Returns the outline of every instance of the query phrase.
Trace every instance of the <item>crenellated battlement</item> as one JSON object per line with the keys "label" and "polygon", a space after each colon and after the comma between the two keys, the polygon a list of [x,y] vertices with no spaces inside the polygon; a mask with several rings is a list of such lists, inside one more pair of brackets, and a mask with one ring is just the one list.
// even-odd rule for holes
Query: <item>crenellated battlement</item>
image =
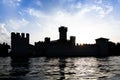
{"label": "crenellated battlement", "polygon": [[20,33],[16,32],[18,33],[12,32],[11,35],[11,37],[16,38],[20,38],[18,39],[22,38],[20,39],[25,38],[29,38],[29,33]]}

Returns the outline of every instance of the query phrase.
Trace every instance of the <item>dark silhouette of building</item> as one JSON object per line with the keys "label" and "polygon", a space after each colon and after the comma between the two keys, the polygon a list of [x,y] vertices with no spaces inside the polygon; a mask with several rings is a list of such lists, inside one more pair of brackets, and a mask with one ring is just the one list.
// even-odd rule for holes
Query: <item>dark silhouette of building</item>
{"label": "dark silhouette of building", "polygon": [[22,33],[20,34],[21,33],[16,33],[12,32],[11,35],[11,47],[12,51],[11,52],[11,56],[24,56],[22,57],[31,56],[40,56],[55,57],[59,57],[63,56],[61,57],[80,56],[91,56],[104,57],[112,55],[120,55],[120,43],[116,44],[108,41],[110,40],[106,38],[101,38],[95,39],[96,43],[97,44],[90,44],[76,45],[76,37],[74,36],[70,36],[70,37],[69,41],[67,38],[67,34],[68,28],[63,26],[61,26],[61,28],[60,26],[58,30],[59,32],[59,39],[51,41],[52,40],[48,37],[45,38],[44,41],[35,42],[35,45],[34,46],[29,44],[29,36],[28,32],[27,34]]}
{"label": "dark silhouette of building", "polygon": [[11,52],[11,56],[29,56],[30,55],[30,51],[29,38],[29,34],[28,33],[24,34],[24,33],[19,34],[21,33],[16,33],[12,32],[11,35],[11,50],[12,48]]}
{"label": "dark silhouette of building", "polygon": [[108,40],[110,39],[103,38],[99,38],[97,39],[96,40],[96,44],[98,48],[98,56],[108,56]]}
{"label": "dark silhouette of building", "polygon": [[120,54],[120,43],[109,42],[108,45],[108,49],[110,56],[119,56]]}
{"label": "dark silhouette of building", "polygon": [[9,51],[10,47],[7,43],[2,43],[4,44],[0,44],[0,56],[4,57],[9,56],[8,49]]}
{"label": "dark silhouette of building", "polygon": [[67,27],[62,26],[60,27],[59,28],[59,38],[58,40],[50,41],[50,38],[46,37],[45,40],[46,41],[40,42],[42,41],[36,42],[35,41],[35,45],[36,55],[47,56],[60,56],[64,57],[69,56],[107,56],[108,54],[108,39],[104,38],[100,38],[96,39],[96,44],[87,44],[80,46],[82,45],[77,45],[76,47],[75,43],[76,45],[75,39],[76,41],[75,36],[70,36],[70,40],[67,40],[67,31],[68,31]]}
{"label": "dark silhouette of building", "polygon": [[69,41],[68,39],[67,41],[67,27],[61,26],[59,29],[59,39],[58,40],[50,41],[50,38],[48,37],[45,38],[45,41],[41,42],[43,41],[35,42],[35,47],[36,55],[47,56],[45,55],[50,56],[48,55],[53,56],[64,56],[68,55],[70,51],[68,50],[71,48],[75,47],[75,36],[71,36]]}
{"label": "dark silhouette of building", "polygon": [[66,42],[67,40],[67,27],[61,26],[59,29],[59,40],[63,42]]}
{"label": "dark silhouette of building", "polygon": [[120,55],[120,43],[117,43],[113,52],[115,52],[116,55]]}

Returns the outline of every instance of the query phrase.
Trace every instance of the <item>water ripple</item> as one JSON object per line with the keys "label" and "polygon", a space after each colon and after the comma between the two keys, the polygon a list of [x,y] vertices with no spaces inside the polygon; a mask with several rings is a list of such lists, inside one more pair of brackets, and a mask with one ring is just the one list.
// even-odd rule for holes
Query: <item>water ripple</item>
{"label": "water ripple", "polygon": [[98,58],[88,57],[82,58],[84,57],[74,58],[47,58],[43,57],[37,58],[24,59],[20,59],[14,60],[9,57],[4,58],[0,57],[0,80],[2,79],[11,80],[9,79],[18,80],[120,80],[120,57],[116,57]]}

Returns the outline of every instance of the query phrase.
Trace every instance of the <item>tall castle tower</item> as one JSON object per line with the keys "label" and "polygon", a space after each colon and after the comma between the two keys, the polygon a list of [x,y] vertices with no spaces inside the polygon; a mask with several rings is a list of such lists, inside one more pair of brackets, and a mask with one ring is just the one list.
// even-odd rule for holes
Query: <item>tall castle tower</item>
{"label": "tall castle tower", "polygon": [[28,33],[24,34],[24,33],[19,34],[21,33],[16,33],[12,32],[11,35],[11,44],[12,52],[13,54],[11,55],[20,56],[24,55],[22,56],[26,55],[27,52],[28,54],[29,46],[29,34]]}
{"label": "tall castle tower", "polygon": [[73,47],[74,45],[75,47],[76,40],[75,36],[70,36],[70,41]]}
{"label": "tall castle tower", "polygon": [[59,28],[59,40],[65,42],[63,41],[67,41],[67,27],[62,26],[60,27]]}

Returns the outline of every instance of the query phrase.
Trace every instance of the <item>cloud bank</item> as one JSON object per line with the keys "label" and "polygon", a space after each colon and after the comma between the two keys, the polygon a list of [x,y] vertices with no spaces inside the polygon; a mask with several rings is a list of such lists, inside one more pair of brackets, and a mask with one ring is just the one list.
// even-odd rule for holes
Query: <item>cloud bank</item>
{"label": "cloud bank", "polygon": [[10,42],[10,38],[9,33],[6,28],[5,25],[5,24],[0,23],[0,43],[6,42],[9,43]]}
{"label": "cloud bank", "polygon": [[[118,42],[120,41],[119,29],[120,21],[118,17],[116,18],[117,15],[114,14],[118,14],[114,12],[117,10],[117,9],[113,3],[112,5],[113,1],[111,0],[45,0],[36,0],[34,1],[30,0],[29,2],[26,0],[27,1],[19,0],[13,0],[7,1],[9,0],[3,0],[5,5],[6,4],[15,5],[13,6],[8,6],[14,10],[12,10],[15,15],[6,19],[3,21],[5,25],[6,28],[9,29],[9,32],[14,31],[25,32],[29,32],[31,35],[31,43],[34,43],[35,41],[44,40],[44,37],[51,37],[52,40],[58,39],[58,35],[59,35],[58,31],[58,27],[63,26],[69,27],[68,28],[68,38],[69,40],[69,36],[72,35],[77,37],[77,42],[80,43],[92,43],[96,42],[93,40],[100,37],[105,37],[109,38],[113,41]],[[118,3],[119,5],[119,0],[115,0],[114,3]]]}

